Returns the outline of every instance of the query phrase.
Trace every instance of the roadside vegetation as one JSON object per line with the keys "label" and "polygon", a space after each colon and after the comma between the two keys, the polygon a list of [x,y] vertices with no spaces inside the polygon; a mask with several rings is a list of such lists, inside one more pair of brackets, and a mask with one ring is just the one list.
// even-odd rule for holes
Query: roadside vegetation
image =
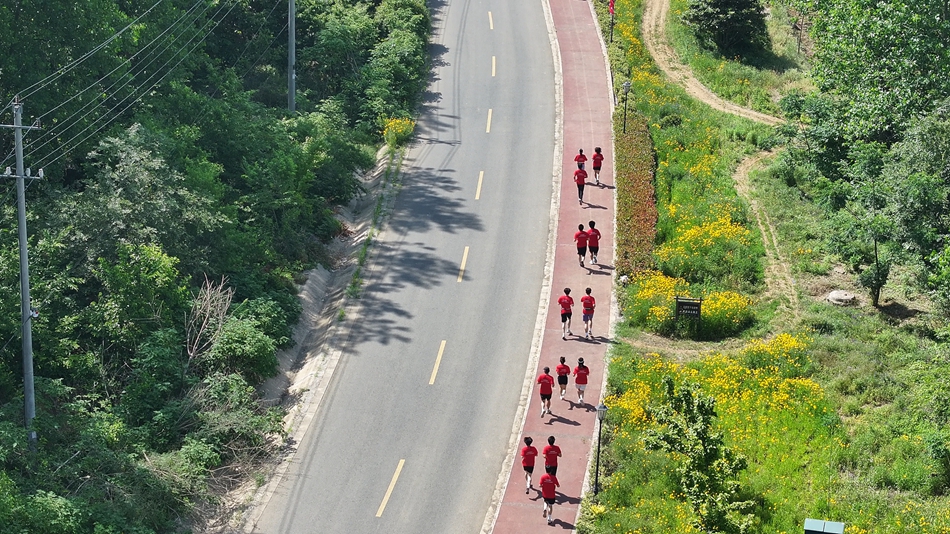
{"label": "roadside vegetation", "polygon": [[[792,12],[811,21],[811,56],[794,57],[788,47],[798,39],[790,23],[767,28],[772,55],[811,67],[808,77],[776,77],[769,65],[747,61],[733,42],[725,44],[687,24],[676,31],[709,58],[741,57],[723,67],[716,82],[696,71],[706,84],[749,86],[734,101],[772,114],[781,109],[790,122],[773,130],[714,112],[670,86],[655,69],[641,42],[639,28],[644,0],[617,0],[614,43],[608,48],[621,107],[624,103],[621,83],[632,81],[628,105],[652,137],[655,154],[656,239],[647,251],[618,250],[618,254],[651,254],[653,259],[623,273],[621,341],[611,353],[600,493],[583,501],[579,533],[797,532],[808,517],[845,522],[848,534],[899,532],[950,533],[950,391],[946,267],[950,181],[947,170],[950,83],[942,75],[950,58],[933,50],[949,30],[946,5],[908,6],[838,0],[818,7],[806,2],[770,3],[773,18]],[[730,174],[742,157],[760,149],[773,149],[763,168],[750,173],[755,208],[766,212],[801,299],[792,319],[778,317],[780,296],[769,291],[763,269],[763,240],[746,204],[736,195]],[[713,292],[732,292],[748,305],[726,307],[740,319],[720,322],[716,337],[672,322],[672,296],[705,296],[711,304]],[[835,307],[821,300],[830,289],[846,289],[859,295],[857,307]],[[727,343],[678,346],[678,338],[712,339],[740,336]],[[606,2],[596,3],[603,30],[610,28]],[[642,338],[645,330],[666,336],[662,343]],[[769,95],[769,106],[757,106],[755,95]],[[861,78],[874,78],[876,87],[861,85]],[[686,9],[686,3],[673,1],[674,11]],[[690,59],[694,71],[704,67]]]}
{"label": "roadside vegetation", "polygon": [[[85,4],[53,0],[16,2],[0,8],[0,92],[5,104],[18,94],[24,98],[25,125],[42,116],[42,129],[27,134],[27,166],[46,173],[27,190],[32,298],[39,315],[32,320],[36,382],[36,452],[29,451],[24,429],[16,210],[10,193],[0,208],[0,298],[4,304],[0,324],[0,531],[14,533],[160,533],[201,529],[223,492],[248,479],[262,480],[256,468],[282,445],[282,412],[259,404],[255,388],[277,371],[276,351],[292,344],[291,329],[299,314],[295,283],[301,271],[330,261],[325,244],[345,231],[333,212],[363,192],[356,174],[373,166],[379,144],[400,145],[412,131],[411,115],[426,81],[429,14],[422,0],[297,1],[297,112],[286,111],[286,2],[253,1],[129,3],[109,0]],[[130,29],[93,55],[82,55],[128,25]],[[0,157],[12,152],[13,135],[1,135]],[[74,59],[79,60],[52,83],[43,80]]]}

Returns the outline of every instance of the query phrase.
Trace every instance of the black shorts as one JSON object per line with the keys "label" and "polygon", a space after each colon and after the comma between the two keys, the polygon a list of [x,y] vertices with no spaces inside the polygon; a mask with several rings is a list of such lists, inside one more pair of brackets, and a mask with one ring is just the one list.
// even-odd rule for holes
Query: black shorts
{"label": "black shorts", "polygon": [[556,498],[544,498],[544,502],[549,505],[552,505],[556,504]]}
{"label": "black shorts", "polygon": [[532,466],[523,466],[524,471],[529,474],[532,474],[534,469],[534,468],[533,464]]}
{"label": "black shorts", "polygon": [[556,476],[556,474],[558,466],[553,466],[545,465],[545,472],[553,476]]}
{"label": "black shorts", "polygon": [[542,394],[544,393],[540,394],[540,397],[542,401],[551,400],[552,396],[552,394]]}
{"label": "black shorts", "polygon": [[599,250],[599,246],[590,246],[588,247],[591,254],[596,255],[598,254]]}
{"label": "black shorts", "polygon": [[576,162],[577,164],[578,169],[583,170],[585,167],[585,162]]}
{"label": "black shorts", "polygon": [[599,166],[595,166],[594,165],[593,170],[599,172],[601,169],[601,167]]}
{"label": "black shorts", "polygon": [[577,254],[580,256],[586,256],[587,252],[587,247],[585,246],[583,247],[577,247]]}
{"label": "black shorts", "polygon": [[567,385],[568,383],[568,376],[566,375],[558,375],[557,379],[557,383],[560,385]]}
{"label": "black shorts", "polygon": [[572,317],[572,312],[564,313],[562,311],[561,316],[561,321],[562,323],[566,323],[568,319]]}

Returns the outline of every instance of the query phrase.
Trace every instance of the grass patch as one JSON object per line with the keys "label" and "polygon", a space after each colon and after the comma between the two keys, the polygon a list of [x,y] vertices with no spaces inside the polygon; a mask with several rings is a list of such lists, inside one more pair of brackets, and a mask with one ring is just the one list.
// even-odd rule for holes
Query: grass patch
{"label": "grass patch", "polygon": [[798,50],[798,32],[792,27],[796,20],[786,7],[776,2],[770,2],[767,22],[772,50],[751,51],[745,58],[724,57],[717,52],[703,48],[690,31],[680,20],[680,15],[686,11],[687,0],[671,0],[670,13],[667,34],[671,44],[681,59],[702,83],[721,98],[763,113],[781,116],[778,100],[792,90],[810,90],[813,86],[807,74],[808,62],[806,55]]}

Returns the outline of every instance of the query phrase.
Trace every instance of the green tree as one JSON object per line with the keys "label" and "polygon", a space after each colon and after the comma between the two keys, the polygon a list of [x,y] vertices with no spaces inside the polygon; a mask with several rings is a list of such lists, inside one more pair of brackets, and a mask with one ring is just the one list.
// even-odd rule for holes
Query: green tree
{"label": "green tree", "polygon": [[754,49],[761,49],[769,47],[769,39],[765,21],[765,13],[761,0],[689,0],[687,8],[682,17],[685,24],[691,27],[699,40],[715,47],[725,55],[744,54]]}
{"label": "green tree", "polygon": [[848,187],[845,191],[847,196],[844,207],[832,215],[830,240],[832,247],[858,276],[859,283],[868,290],[873,306],[878,306],[881,292],[888,279],[894,258],[894,223],[889,214],[888,202],[891,195],[887,184],[881,177],[884,161],[885,147],[879,143],[857,142],[852,147],[849,157],[851,164],[846,166],[845,174],[849,177]]}
{"label": "green tree", "polygon": [[103,291],[89,306],[90,323],[107,345],[117,343],[125,347],[133,348],[150,334],[160,328],[179,324],[184,315],[187,291],[176,268],[177,260],[167,255],[156,245],[119,245],[117,257],[114,263],[101,258],[95,274],[102,284]]}
{"label": "green tree", "polygon": [[666,376],[662,379],[664,400],[647,411],[658,427],[647,431],[643,441],[648,449],[675,453],[678,461],[677,471],[682,491],[697,517],[695,526],[699,531],[712,534],[721,533],[746,533],[752,527],[753,516],[749,512],[754,502],[739,500],[740,485],[735,479],[747,466],[746,458],[725,445],[722,433],[715,430],[715,399],[702,393],[698,385],[692,384],[677,388],[671,377]]}
{"label": "green tree", "polygon": [[897,139],[907,122],[920,113],[933,108],[933,103],[950,96],[950,49],[946,45],[950,40],[950,5],[944,0],[924,0],[909,2],[902,0],[820,0],[812,31],[815,42],[815,61],[813,74],[821,90],[844,103],[843,118],[844,133],[851,138],[865,138],[891,142]]}
{"label": "green tree", "polygon": [[946,100],[934,111],[914,123],[904,134],[902,140],[891,147],[882,175],[890,193],[887,212],[895,227],[895,239],[900,245],[901,251],[909,262],[920,266],[926,287],[941,308],[950,313],[950,277],[947,273],[948,251],[950,244],[950,100]]}

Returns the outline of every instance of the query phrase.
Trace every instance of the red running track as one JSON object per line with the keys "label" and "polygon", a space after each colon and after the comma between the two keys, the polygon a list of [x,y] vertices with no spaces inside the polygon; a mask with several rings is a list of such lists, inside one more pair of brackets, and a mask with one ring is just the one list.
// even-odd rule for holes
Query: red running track
{"label": "red running track", "polygon": [[[549,435],[553,435],[562,450],[557,476],[560,486],[551,527],[542,516],[542,501],[538,482],[543,472],[543,459],[539,456],[533,477],[534,489],[526,495],[520,454],[516,454],[492,532],[496,534],[520,534],[553,530],[573,530],[597,424],[595,406],[600,402],[609,328],[614,250],[614,200],[611,116],[612,94],[600,36],[588,0],[541,0],[549,3],[557,37],[563,81],[563,161],[551,297],[544,329],[537,374],[546,366],[553,372],[562,355],[573,370],[581,356],[591,371],[584,405],[578,404],[573,379],[569,382],[567,398],[559,400],[557,385],[551,404],[553,414],[540,417],[541,407],[537,384],[531,394],[525,422],[518,444],[519,452],[523,436],[531,436],[540,454]],[[576,165],[573,159],[580,147],[590,159],[596,145],[602,147],[605,157],[601,174],[602,187],[595,186],[590,160],[586,168],[589,174],[583,205],[579,205],[573,175]],[[603,236],[597,265],[579,266],[573,236],[578,224],[586,224],[593,219]],[[589,286],[598,303],[594,318],[595,341],[584,340],[579,300]],[[575,303],[572,330],[576,335],[562,341],[558,301],[565,287],[570,287]]]}

